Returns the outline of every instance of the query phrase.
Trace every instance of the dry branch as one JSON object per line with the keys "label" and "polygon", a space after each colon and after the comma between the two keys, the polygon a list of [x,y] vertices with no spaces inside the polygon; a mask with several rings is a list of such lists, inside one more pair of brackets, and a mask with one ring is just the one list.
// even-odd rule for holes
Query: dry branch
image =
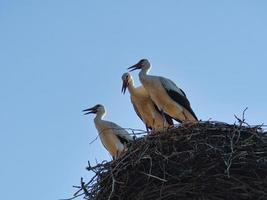
{"label": "dry branch", "polygon": [[239,124],[230,125],[225,123],[211,122],[187,123],[161,134],[149,135],[135,141],[132,145],[128,147],[128,151],[123,156],[116,160],[99,164],[93,167],[89,163],[88,170],[94,172],[95,175],[86,185],[83,181],[77,196],[83,194],[85,199],[96,200],[146,200],[207,199],[217,200],[228,199],[267,199],[267,136],[263,132],[260,126],[249,126],[244,122],[244,118],[238,120]]}

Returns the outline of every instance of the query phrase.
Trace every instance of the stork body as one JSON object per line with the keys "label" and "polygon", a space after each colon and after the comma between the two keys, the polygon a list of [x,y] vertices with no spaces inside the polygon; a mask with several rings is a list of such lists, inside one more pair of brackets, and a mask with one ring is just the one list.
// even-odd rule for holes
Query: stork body
{"label": "stork body", "polygon": [[103,145],[109,152],[112,156],[114,158],[118,158],[125,149],[126,148],[126,144],[132,141],[133,141],[133,137],[124,129],[118,125],[112,122],[104,120],[103,119],[106,113],[104,106],[98,104],[98,105],[95,106],[91,108],[84,110],[86,112],[85,114],[95,113],[97,115],[94,119],[95,126],[98,131],[99,136],[101,141]]}
{"label": "stork body", "polygon": [[136,87],[134,86],[134,82],[132,77],[129,73],[125,73],[122,77],[123,82],[122,91],[124,94],[127,87],[130,94],[130,98],[136,113],[146,126],[147,129],[151,129],[155,131],[159,131],[169,127],[169,126],[173,125],[172,119],[168,116],[163,117],[155,104],[151,99],[148,93],[144,87],[142,86]]}
{"label": "stork body", "polygon": [[150,63],[147,59],[143,59],[135,65],[129,68],[132,71],[138,69],[142,69],[139,73],[139,78],[144,87],[153,101],[157,106],[160,111],[167,113],[171,117],[179,122],[192,121],[196,121],[198,120],[190,105],[190,104],[183,90],[178,87],[174,82],[169,79],[160,76],[156,76],[148,75],[148,73],[151,67]]}

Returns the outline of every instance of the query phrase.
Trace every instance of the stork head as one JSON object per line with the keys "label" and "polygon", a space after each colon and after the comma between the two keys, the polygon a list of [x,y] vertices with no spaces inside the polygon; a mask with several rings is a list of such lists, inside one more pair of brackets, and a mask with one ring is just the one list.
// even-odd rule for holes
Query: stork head
{"label": "stork head", "polygon": [[130,73],[124,73],[121,78],[122,78],[122,79],[123,82],[121,91],[124,95],[126,90],[126,89],[129,85],[129,84],[133,82],[133,81],[132,77]]}
{"label": "stork head", "polygon": [[141,59],[138,63],[128,68],[128,70],[133,71],[139,69],[147,71],[151,68],[151,66],[150,62],[146,59]]}
{"label": "stork head", "polygon": [[93,113],[95,114],[100,112],[105,113],[105,109],[103,105],[99,104],[98,104],[93,107],[83,110],[84,114],[85,115]]}

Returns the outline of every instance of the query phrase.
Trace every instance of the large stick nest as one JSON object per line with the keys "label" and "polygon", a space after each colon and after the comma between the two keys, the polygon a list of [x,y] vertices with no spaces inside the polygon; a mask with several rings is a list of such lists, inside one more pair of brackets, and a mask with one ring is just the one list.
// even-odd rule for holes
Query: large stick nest
{"label": "large stick nest", "polygon": [[104,162],[93,167],[89,165],[88,170],[94,172],[95,176],[87,183],[81,182],[80,190],[74,195],[78,196],[83,195],[85,199],[98,200],[145,200],[210,199],[214,200],[229,199],[267,199],[267,137],[259,126],[252,127],[245,125],[241,122],[237,125],[232,125],[216,122],[201,122],[184,124],[160,134],[149,135],[135,141],[124,155],[118,159],[110,162]]}

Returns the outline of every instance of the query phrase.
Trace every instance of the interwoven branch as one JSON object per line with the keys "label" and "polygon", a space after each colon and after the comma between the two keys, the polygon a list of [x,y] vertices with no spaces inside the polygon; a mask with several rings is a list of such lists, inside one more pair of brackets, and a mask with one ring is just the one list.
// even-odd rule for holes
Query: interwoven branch
{"label": "interwoven branch", "polygon": [[238,125],[230,125],[225,123],[215,122],[211,122],[187,123],[171,129],[166,132],[158,134],[152,134],[137,140],[127,148],[129,149],[123,156],[116,160],[99,164],[93,167],[89,165],[88,170],[94,172],[95,176],[86,184],[81,185],[81,189],[75,195],[84,195],[85,199],[96,200],[145,200],[208,199],[267,199],[267,136],[263,132],[260,126],[250,127],[241,120]]}

